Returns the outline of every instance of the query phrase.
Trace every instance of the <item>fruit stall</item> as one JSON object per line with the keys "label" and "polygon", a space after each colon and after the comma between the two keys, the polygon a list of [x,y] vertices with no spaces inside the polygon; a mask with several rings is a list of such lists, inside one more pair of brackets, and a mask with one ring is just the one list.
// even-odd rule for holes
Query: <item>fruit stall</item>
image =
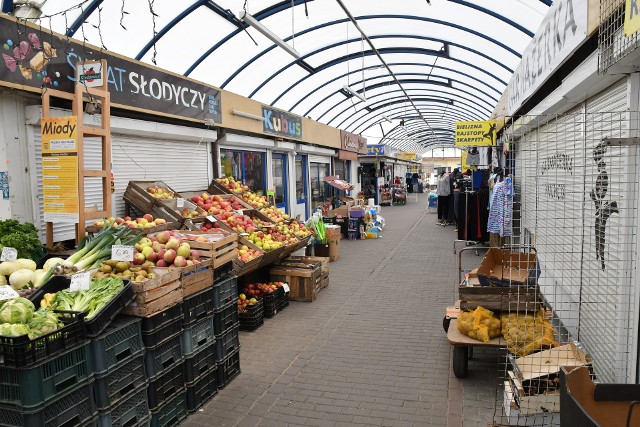
{"label": "fruit stall", "polygon": [[131,181],[125,193],[126,216],[101,219],[86,227],[88,233],[71,252],[44,254],[33,225],[0,222],[0,245],[4,245],[0,267],[0,378],[9,379],[0,398],[0,425],[176,425],[211,399],[240,373],[240,330],[253,332],[288,306],[290,299],[311,302],[328,284],[328,258],[291,256],[306,246],[313,234],[304,224],[292,219],[238,182],[226,178],[215,181],[204,191],[178,193],[163,181]]}

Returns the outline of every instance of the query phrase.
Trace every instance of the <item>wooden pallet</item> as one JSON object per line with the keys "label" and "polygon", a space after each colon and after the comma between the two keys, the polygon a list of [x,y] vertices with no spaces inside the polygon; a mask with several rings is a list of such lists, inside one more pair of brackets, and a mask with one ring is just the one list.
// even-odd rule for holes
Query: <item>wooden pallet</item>
{"label": "wooden pallet", "polygon": [[460,307],[465,310],[472,310],[480,306],[493,311],[499,311],[506,310],[524,312],[537,312],[542,304],[542,295],[538,286],[533,287],[521,286],[502,287],[484,286],[480,286],[476,279],[470,278],[469,283],[478,285],[470,286],[465,286],[463,282],[459,287]]}
{"label": "wooden pallet", "polygon": [[282,263],[299,264],[302,266],[307,265],[312,265],[315,263],[320,263],[321,271],[322,276],[329,274],[329,257],[305,256],[290,256],[290,257],[280,262]]}

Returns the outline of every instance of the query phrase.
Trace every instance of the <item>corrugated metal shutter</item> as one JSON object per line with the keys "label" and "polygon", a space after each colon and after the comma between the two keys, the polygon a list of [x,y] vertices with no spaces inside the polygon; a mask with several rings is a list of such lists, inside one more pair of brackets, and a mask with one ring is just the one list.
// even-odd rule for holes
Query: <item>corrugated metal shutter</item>
{"label": "corrugated metal shutter", "polygon": [[177,191],[193,191],[206,190],[210,183],[210,169],[211,159],[210,150],[211,144],[207,142],[192,142],[152,139],[113,134],[112,139],[112,161],[115,180],[114,208],[117,216],[124,216],[124,202],[122,197],[130,180],[161,180]]}
{"label": "corrugated metal shutter", "polygon": [[[33,140],[35,156],[37,189],[39,189],[38,202],[38,209],[36,214],[35,225],[39,230],[41,240],[45,241],[45,224],[43,221],[43,200],[41,194],[42,182],[41,141],[41,136],[39,127],[32,127]],[[101,169],[101,144],[99,139],[95,138],[86,138],[84,142],[85,146],[85,156],[84,163],[86,168],[97,169]],[[99,210],[102,209],[102,192],[101,185],[98,179],[90,179],[85,181],[85,202],[87,206],[96,206]],[[75,239],[75,224],[66,224],[56,223],[54,226],[54,241],[61,241]]]}
{"label": "corrugated metal shutter", "polygon": [[[618,212],[611,215],[606,224],[605,257],[606,269],[602,270],[601,261],[596,258],[596,206],[589,196],[585,205],[585,222],[582,301],[584,306],[580,318],[581,330],[580,339],[594,356],[594,365],[598,379],[604,382],[630,382],[629,365],[620,362],[633,353],[629,332],[636,329],[629,325],[634,316],[630,309],[630,301],[635,301],[631,257],[634,251],[630,250],[636,208],[635,180],[637,175],[634,164],[629,162],[629,147],[607,147],[603,156],[609,184],[602,202],[617,202]],[[604,137],[625,137],[629,135],[630,116],[627,110],[627,79],[624,80],[586,102],[586,169],[585,190],[590,191],[595,188],[597,177],[599,173],[596,162],[593,158],[594,149]]]}
{"label": "corrugated metal shutter", "polygon": [[326,156],[313,155],[309,155],[308,157],[308,161],[314,163],[331,163],[331,158]]}

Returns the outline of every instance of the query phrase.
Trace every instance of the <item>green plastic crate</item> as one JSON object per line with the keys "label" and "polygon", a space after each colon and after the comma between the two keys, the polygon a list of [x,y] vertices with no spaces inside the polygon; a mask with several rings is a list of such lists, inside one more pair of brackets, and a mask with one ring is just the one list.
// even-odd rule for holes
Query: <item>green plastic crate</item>
{"label": "green plastic crate", "polygon": [[89,345],[91,344],[87,343],[27,368],[16,368],[0,366],[0,404],[17,405],[26,409],[37,407],[54,400],[63,393],[72,389],[92,376]]}
{"label": "green plastic crate", "polygon": [[151,427],[167,427],[179,425],[187,416],[186,405],[186,390],[176,395],[173,399],[172,399],[156,410],[152,411],[151,423]]}

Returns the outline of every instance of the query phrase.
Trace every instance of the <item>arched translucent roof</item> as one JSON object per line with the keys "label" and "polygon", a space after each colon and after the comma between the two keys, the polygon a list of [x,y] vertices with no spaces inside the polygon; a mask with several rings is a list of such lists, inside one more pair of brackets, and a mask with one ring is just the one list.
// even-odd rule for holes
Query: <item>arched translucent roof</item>
{"label": "arched translucent roof", "polygon": [[[40,24],[55,31],[214,85],[278,108],[365,136],[383,136],[382,143],[411,150],[453,142],[453,122],[488,118],[505,88],[526,47],[550,6],[552,0],[342,0],[344,5],[376,49],[393,74],[386,68],[337,0],[295,0],[277,2],[266,0],[194,0],[179,2],[172,0],[122,1],[84,0],[48,0],[44,5]],[[242,8],[301,54],[299,60],[238,18]],[[367,98],[367,103],[343,90],[345,85]]]}

